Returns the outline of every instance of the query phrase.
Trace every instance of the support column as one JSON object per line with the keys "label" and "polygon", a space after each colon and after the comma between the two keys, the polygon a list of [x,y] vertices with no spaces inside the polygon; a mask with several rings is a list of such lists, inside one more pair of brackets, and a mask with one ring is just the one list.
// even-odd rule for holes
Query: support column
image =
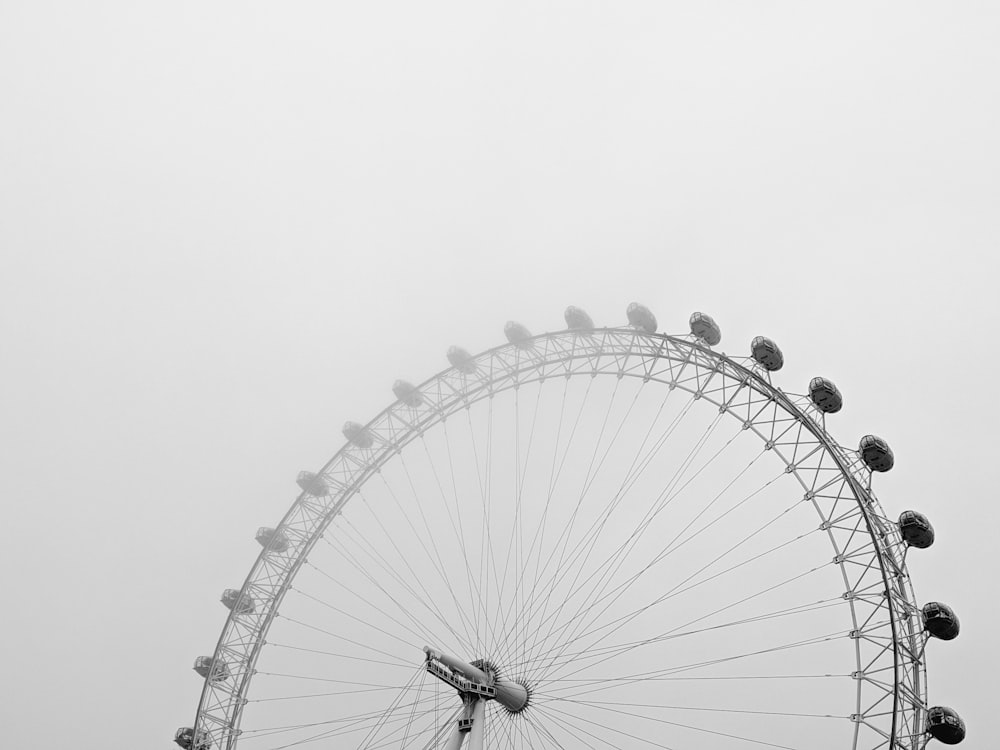
{"label": "support column", "polygon": [[456,724],[454,730],[445,747],[444,750],[460,750],[466,733],[461,731],[457,723]]}
{"label": "support column", "polygon": [[445,747],[445,750],[460,750],[463,744],[466,735],[470,734],[470,728],[474,723],[475,712],[476,706],[483,702],[465,693],[462,697],[463,706],[455,725],[454,731]]}
{"label": "support column", "polygon": [[485,720],[485,701],[481,699],[477,699],[473,706],[473,722],[469,737],[470,742],[468,750],[483,750],[484,746]]}

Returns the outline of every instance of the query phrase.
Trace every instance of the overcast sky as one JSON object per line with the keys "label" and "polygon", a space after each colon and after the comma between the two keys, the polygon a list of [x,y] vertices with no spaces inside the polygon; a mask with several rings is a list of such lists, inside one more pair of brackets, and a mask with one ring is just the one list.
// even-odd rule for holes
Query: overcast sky
{"label": "overcast sky", "polygon": [[517,318],[535,332],[560,329],[566,305],[584,306],[599,325],[621,325],[633,299],[651,306],[666,332],[685,333],[692,310],[710,312],[723,327],[722,350],[743,355],[757,333],[778,340],[788,362],[777,383],[799,393],[817,373],[836,380],[847,402],[831,429],[845,445],[872,431],[891,442],[898,465],[875,485],[890,514],[910,507],[927,512],[939,532],[934,548],[909,555],[918,597],[951,602],[964,622],[960,639],[929,646],[930,699],[960,710],[978,747],[995,724],[997,528],[996,449],[1000,162],[1000,9],[995,3],[611,2],[460,3],[56,2],[8,0],[0,5],[0,336],[4,353],[0,397],[0,484],[5,513],[2,713],[7,747],[167,747],[175,727],[191,723],[201,687],[190,662],[213,648],[224,621],[220,590],[239,586],[256,556],[256,526],[277,522],[295,495],[294,473],[321,465],[338,449],[343,420],[366,421],[390,402],[393,379],[421,380],[443,367],[451,343],[476,351],[502,342],[504,321]]}

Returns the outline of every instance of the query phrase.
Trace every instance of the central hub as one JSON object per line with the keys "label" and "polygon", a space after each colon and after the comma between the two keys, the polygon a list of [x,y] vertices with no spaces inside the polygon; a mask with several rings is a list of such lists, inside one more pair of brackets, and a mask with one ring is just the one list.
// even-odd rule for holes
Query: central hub
{"label": "central hub", "polygon": [[428,672],[457,690],[465,703],[477,700],[495,700],[511,713],[519,713],[529,704],[530,690],[525,684],[502,677],[498,668],[492,663],[486,660],[478,660],[468,663],[425,645],[424,650],[426,656],[425,667]]}

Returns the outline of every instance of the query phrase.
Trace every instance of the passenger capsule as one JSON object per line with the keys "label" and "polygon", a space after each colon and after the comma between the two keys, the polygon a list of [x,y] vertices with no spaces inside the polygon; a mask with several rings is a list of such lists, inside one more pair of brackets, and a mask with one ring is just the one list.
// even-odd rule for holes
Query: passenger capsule
{"label": "passenger capsule", "polygon": [[289,540],[280,530],[269,527],[260,527],[255,536],[256,541],[265,549],[281,553],[286,551],[290,546]]}
{"label": "passenger capsule", "polygon": [[328,495],[329,491],[327,484],[321,477],[314,473],[307,471],[300,471],[296,478],[296,482],[301,489],[310,495],[317,497]]}
{"label": "passenger capsule", "polygon": [[197,737],[195,730],[189,727],[181,727],[175,733],[174,738],[174,742],[180,746],[183,750],[208,750],[211,746],[211,738],[206,732],[202,731],[197,732]]}
{"label": "passenger capsule", "polygon": [[957,744],[963,741],[966,735],[965,723],[952,708],[941,706],[937,706],[929,709],[927,714],[926,731],[936,739],[945,744]]}
{"label": "passenger capsule", "polygon": [[835,413],[841,410],[843,403],[843,399],[839,390],[833,382],[823,377],[815,377],[810,381],[809,388],[809,392],[811,400],[819,410],[825,413]]}
{"label": "passenger capsule", "polygon": [[236,589],[225,589],[220,600],[228,609],[239,614],[249,614],[255,612],[256,604],[253,598],[248,595],[241,598],[241,591]]}
{"label": "passenger capsule", "polygon": [[934,530],[927,517],[920,513],[913,511],[904,511],[899,517],[898,523],[904,542],[909,546],[921,549],[928,548],[933,544],[935,537]]}
{"label": "passenger capsule", "polygon": [[421,393],[415,386],[408,382],[403,380],[397,380],[393,385],[392,390],[397,399],[412,408],[419,407],[423,402],[423,397]]}
{"label": "passenger capsule", "polygon": [[634,302],[627,307],[627,316],[629,324],[636,328],[651,334],[656,332],[657,328],[657,322],[655,317],[651,311],[646,307],[638,303]]}
{"label": "passenger capsule", "polygon": [[448,349],[447,356],[448,360],[453,367],[464,374],[471,374],[475,372],[477,368],[476,364],[471,354],[463,348],[457,346],[453,346]]}
{"label": "passenger capsule", "polygon": [[721,330],[717,323],[709,315],[699,312],[694,312],[689,319],[689,324],[691,332],[694,336],[705,341],[708,345],[714,346],[721,342]]}
{"label": "passenger capsule", "polygon": [[348,441],[354,445],[363,449],[367,449],[371,448],[374,442],[373,436],[364,426],[355,422],[349,421],[343,424],[342,433]]}
{"label": "passenger capsule", "polygon": [[873,435],[866,435],[860,440],[859,451],[864,462],[872,471],[881,472],[889,471],[894,466],[894,454],[884,439]]}
{"label": "passenger capsule", "polygon": [[754,360],[768,371],[776,371],[781,369],[783,365],[783,355],[780,349],[770,338],[759,336],[753,339],[751,345],[751,353]]}
{"label": "passenger capsule", "polygon": [[570,330],[585,332],[593,331],[595,327],[593,322],[589,315],[582,309],[574,306],[568,306],[564,313],[565,322]]}
{"label": "passenger capsule", "polygon": [[509,342],[513,344],[520,349],[526,349],[531,348],[531,341],[532,336],[529,330],[523,325],[514,321],[508,321],[504,328],[504,332]]}
{"label": "passenger capsule", "polygon": [[960,623],[958,617],[950,607],[938,602],[928,602],[922,609],[924,624],[925,628],[930,635],[941,640],[951,640],[957,637],[960,631]]}
{"label": "passenger capsule", "polygon": [[228,679],[230,675],[228,665],[225,661],[219,660],[214,660],[212,656],[200,656],[196,658],[193,668],[202,678],[207,678],[211,675],[212,682],[219,682]]}

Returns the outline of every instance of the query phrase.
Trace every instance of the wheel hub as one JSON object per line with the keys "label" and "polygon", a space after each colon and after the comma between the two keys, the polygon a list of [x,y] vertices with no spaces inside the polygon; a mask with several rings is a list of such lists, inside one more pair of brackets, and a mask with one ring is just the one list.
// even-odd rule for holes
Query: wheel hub
{"label": "wheel hub", "polygon": [[511,713],[518,713],[524,710],[530,702],[531,689],[522,682],[508,679],[502,676],[499,668],[492,662],[482,659],[468,663],[425,645],[425,667],[428,672],[458,691],[463,701],[467,705],[479,700],[495,700]]}

